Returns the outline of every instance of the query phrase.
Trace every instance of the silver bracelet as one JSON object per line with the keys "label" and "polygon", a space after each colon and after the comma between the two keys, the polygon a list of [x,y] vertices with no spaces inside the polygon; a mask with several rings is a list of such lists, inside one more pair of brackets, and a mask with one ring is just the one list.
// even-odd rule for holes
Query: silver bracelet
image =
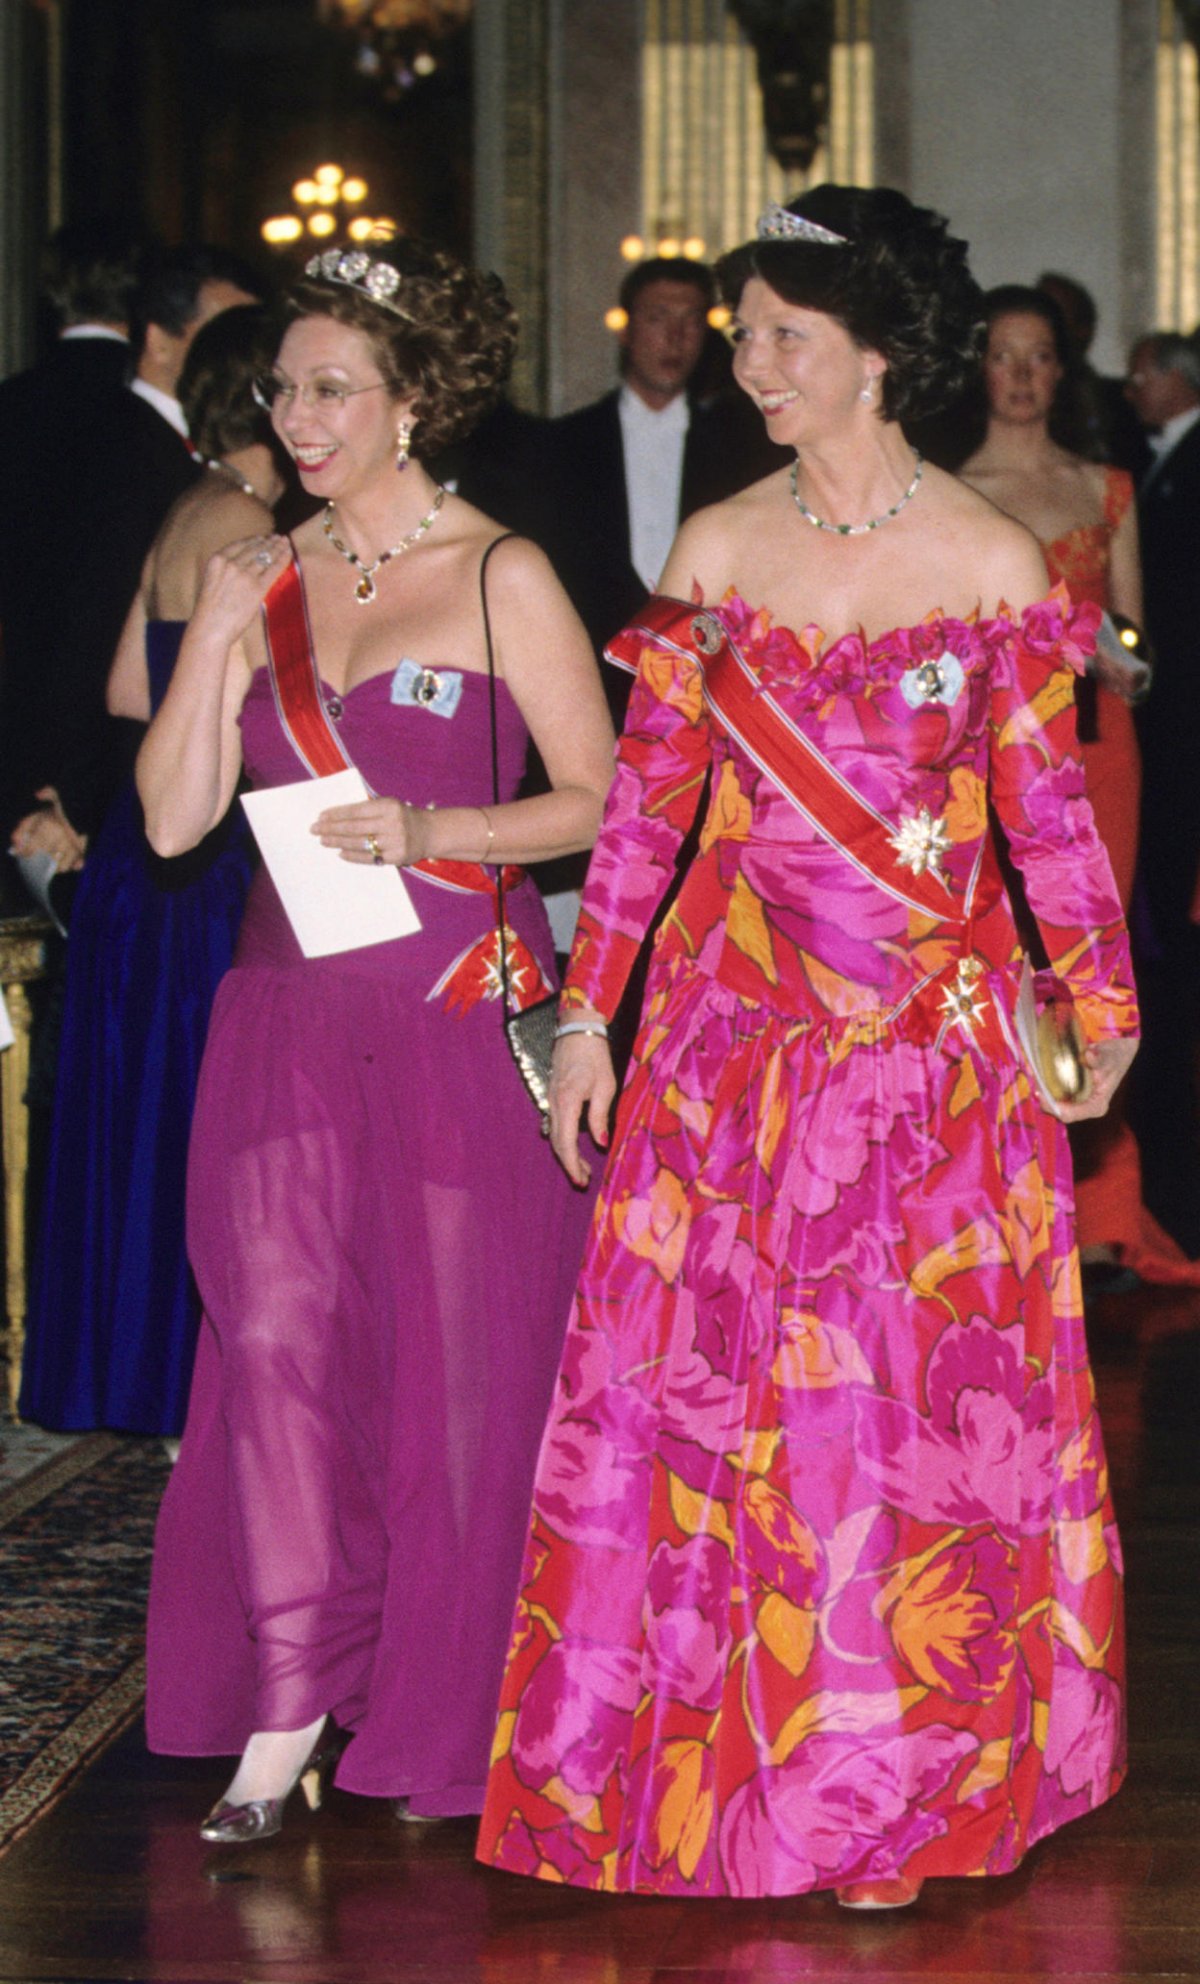
{"label": "silver bracelet", "polygon": [[602,1021],[586,1020],[577,1020],[561,1023],[555,1028],[554,1041],[572,1035],[590,1035],[606,1039],[608,1035],[607,1024]]}

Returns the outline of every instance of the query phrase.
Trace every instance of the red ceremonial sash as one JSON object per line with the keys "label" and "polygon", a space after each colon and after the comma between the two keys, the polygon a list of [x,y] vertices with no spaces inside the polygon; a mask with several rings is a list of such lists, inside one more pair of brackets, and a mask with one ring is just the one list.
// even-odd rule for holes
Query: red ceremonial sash
{"label": "red ceremonial sash", "polygon": [[892,838],[898,826],[875,811],[788,716],[714,613],[664,596],[654,596],[608,648],[609,659],[636,672],[638,651],[644,640],[683,655],[698,665],[705,701],[748,756],[821,837],[857,869],[897,901],[946,927],[959,943],[955,959],[917,984],[893,1014],[917,1037],[943,1044],[950,1026],[959,1024],[966,1039],[985,1049],[995,1043],[994,1002],[985,1002],[981,983],[985,967],[973,954],[975,924],[998,902],[1003,886],[991,837],[984,835],[959,908],[952,900],[949,881],[927,867],[921,874],[902,864]]}
{"label": "red ceremonial sash", "polygon": [[[324,699],[312,641],[303,581],[298,560],[294,556],[264,600],[263,613],[273,695],[282,728],[298,757],[312,776],[328,776],[354,766],[331,719]],[[481,863],[445,860],[421,860],[406,868],[439,886],[462,893],[496,893],[495,882]],[[513,889],[523,880],[525,870],[514,865],[503,870],[505,891]]]}
{"label": "red ceremonial sash", "polygon": [[892,840],[897,828],[866,801],[788,716],[714,613],[667,597],[655,596],[609,649],[610,658],[625,667],[643,637],[686,656],[700,668],[705,701],[750,758],[823,839],[896,900],[927,917],[961,931],[968,942],[974,921],[995,905],[1001,886],[993,849],[985,838],[969,879],[961,909],[952,903],[949,883],[929,867],[919,874],[902,865]]}

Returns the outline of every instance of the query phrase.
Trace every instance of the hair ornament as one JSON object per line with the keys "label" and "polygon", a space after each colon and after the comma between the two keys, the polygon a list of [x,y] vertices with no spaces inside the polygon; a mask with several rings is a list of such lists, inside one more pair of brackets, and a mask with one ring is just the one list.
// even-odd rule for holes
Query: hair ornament
{"label": "hair ornament", "polygon": [[793,212],[778,203],[773,203],[759,217],[756,230],[758,239],[788,239],[828,245],[849,245],[848,238]]}
{"label": "hair ornament", "polygon": [[305,273],[308,277],[358,289],[367,295],[370,300],[410,323],[416,320],[394,299],[403,279],[399,271],[389,262],[373,260],[364,250],[347,250],[332,248],[313,256],[305,265]]}

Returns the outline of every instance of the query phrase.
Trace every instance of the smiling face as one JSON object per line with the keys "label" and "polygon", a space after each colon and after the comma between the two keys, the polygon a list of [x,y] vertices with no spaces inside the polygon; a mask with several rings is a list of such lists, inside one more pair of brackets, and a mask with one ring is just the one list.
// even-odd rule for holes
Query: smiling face
{"label": "smiling face", "polygon": [[984,361],[984,375],[990,412],[993,419],[1011,425],[1038,425],[1048,419],[1064,369],[1059,357],[1053,328],[1044,318],[1033,312],[1011,312],[998,315],[989,326]]}
{"label": "smiling face", "polygon": [[[787,301],[756,276],[745,284],[733,323],[735,379],[762,409],[772,441],[797,448],[833,438],[863,418],[877,418],[880,401],[880,382],[887,363],[878,352],[859,346],[832,316]],[[869,403],[862,395],[870,389]]]}
{"label": "smiling face", "polygon": [[276,432],[296,462],[304,488],[328,501],[353,492],[394,471],[398,430],[412,403],[389,397],[371,341],[364,332],[326,317],[303,317],[288,326],[274,370],[283,388],[273,406],[272,417]]}

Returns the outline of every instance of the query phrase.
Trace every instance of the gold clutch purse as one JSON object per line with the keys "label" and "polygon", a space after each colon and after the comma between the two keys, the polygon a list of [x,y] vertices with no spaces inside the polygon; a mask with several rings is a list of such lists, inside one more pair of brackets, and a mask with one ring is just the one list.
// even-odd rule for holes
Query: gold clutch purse
{"label": "gold clutch purse", "polygon": [[1016,1012],[1017,1033],[1030,1073],[1042,1097],[1048,1105],[1084,1102],[1091,1092],[1092,1078],[1085,1056],[1085,1038],[1071,1001],[1051,994],[1040,1007],[1034,973],[1027,957],[1022,968]]}

